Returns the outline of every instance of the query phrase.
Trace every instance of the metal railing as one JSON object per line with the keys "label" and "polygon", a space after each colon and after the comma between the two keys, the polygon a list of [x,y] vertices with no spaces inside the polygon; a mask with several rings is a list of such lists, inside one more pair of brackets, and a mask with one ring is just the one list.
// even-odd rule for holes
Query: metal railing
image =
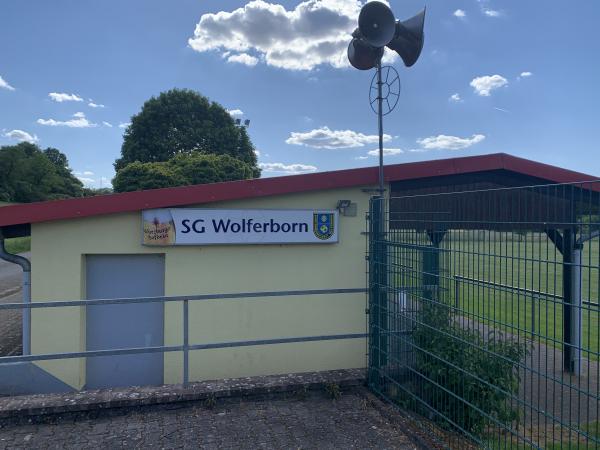
{"label": "metal railing", "polygon": [[84,300],[33,302],[28,304],[18,303],[12,303],[0,304],[0,310],[23,309],[27,310],[49,308],[74,307],[84,307],[98,305],[165,303],[179,302],[183,303],[183,310],[182,345],[117,348],[113,349],[27,355],[0,357],[0,364],[69,359],[77,358],[155,353],[183,352],[183,384],[187,385],[189,381],[189,350],[200,350],[292,343],[365,338],[367,333],[355,333],[328,335],[316,335],[237,341],[189,344],[189,302],[216,300],[263,299],[273,297],[355,294],[367,292],[365,288],[349,288],[347,289],[322,289],[250,292],[180,296],[143,297]]}
{"label": "metal railing", "polygon": [[[522,294],[531,300],[530,310],[531,318],[531,331],[536,333],[536,307],[537,309],[536,300],[541,301],[545,298],[550,299],[553,301],[562,303],[563,296],[561,295],[524,288],[490,281],[456,275],[453,276],[455,293],[454,300],[456,309],[460,308],[460,296],[461,283],[486,287],[512,293]],[[582,304],[591,307],[600,308],[600,304],[596,302],[592,302],[588,300],[582,300]]]}

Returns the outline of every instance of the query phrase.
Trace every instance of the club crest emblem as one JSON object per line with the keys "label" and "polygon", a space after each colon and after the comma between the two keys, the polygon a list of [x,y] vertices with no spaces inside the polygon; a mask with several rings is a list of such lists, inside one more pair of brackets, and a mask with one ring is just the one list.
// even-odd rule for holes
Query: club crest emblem
{"label": "club crest emblem", "polygon": [[314,213],[313,216],[313,230],[314,234],[317,238],[322,240],[326,240],[332,237],[334,233],[334,214],[330,213]]}

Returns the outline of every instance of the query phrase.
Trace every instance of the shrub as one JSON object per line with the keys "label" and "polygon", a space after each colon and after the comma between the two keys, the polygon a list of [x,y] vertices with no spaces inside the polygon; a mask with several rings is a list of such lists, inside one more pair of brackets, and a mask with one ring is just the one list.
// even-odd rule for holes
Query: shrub
{"label": "shrub", "polygon": [[457,319],[453,319],[446,305],[431,301],[423,305],[420,320],[414,335],[415,344],[421,349],[416,356],[416,369],[427,381],[421,382],[418,391],[420,398],[446,418],[454,423],[454,427],[476,435],[483,435],[487,428],[501,424],[506,425],[518,419],[518,410],[510,402],[511,395],[518,394],[520,379],[516,365],[527,355],[527,349],[525,345],[494,331],[490,331],[485,338],[477,329],[464,329]]}

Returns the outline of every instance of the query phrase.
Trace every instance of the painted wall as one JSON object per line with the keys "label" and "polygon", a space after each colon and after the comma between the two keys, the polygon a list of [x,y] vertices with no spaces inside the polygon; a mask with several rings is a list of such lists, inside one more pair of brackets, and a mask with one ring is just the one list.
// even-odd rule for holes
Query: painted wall
{"label": "painted wall", "polygon": [[[64,300],[85,298],[85,254],[102,254],[164,253],[166,259],[165,288],[167,296],[236,292],[340,288],[364,288],[366,283],[365,266],[365,218],[369,197],[360,187],[203,205],[197,207],[235,208],[334,209],[339,199],[349,199],[358,204],[357,217],[340,216],[340,243],[328,245],[265,245],[149,248],[141,245],[141,212],[136,212],[38,224],[32,225],[32,301]],[[190,344],[256,339],[365,332],[365,294],[190,302]],[[190,351],[190,380],[197,380],[360,367],[365,365],[366,342],[362,339],[286,344],[228,349]],[[32,310],[32,353],[85,351],[85,312],[83,307]],[[44,361],[39,365],[75,388],[85,386],[85,360]],[[165,308],[165,345],[182,344],[182,304],[167,304]],[[182,353],[165,354],[165,383],[179,383],[182,379]]]}

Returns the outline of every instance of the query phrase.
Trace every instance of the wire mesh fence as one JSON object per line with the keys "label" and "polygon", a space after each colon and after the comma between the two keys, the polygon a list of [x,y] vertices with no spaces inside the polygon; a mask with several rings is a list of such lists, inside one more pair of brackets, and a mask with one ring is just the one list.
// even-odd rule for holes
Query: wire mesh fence
{"label": "wire mesh fence", "polygon": [[368,273],[369,277],[369,386],[387,399],[420,415],[449,448],[600,448],[600,407],[599,398],[600,360],[599,310],[600,260],[600,183],[579,183],[445,193],[429,193],[372,199],[369,217]]}

